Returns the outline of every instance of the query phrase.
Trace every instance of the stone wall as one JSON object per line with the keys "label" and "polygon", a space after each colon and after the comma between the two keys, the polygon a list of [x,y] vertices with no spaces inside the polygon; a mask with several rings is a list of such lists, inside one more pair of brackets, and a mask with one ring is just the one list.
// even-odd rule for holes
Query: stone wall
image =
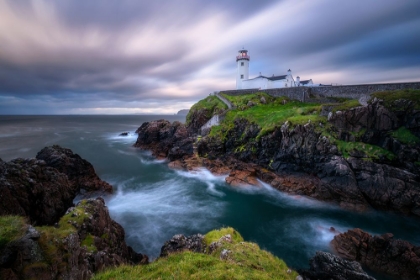
{"label": "stone wall", "polygon": [[414,82],[410,83],[398,83],[376,84],[353,85],[337,86],[300,87],[282,88],[261,90],[257,89],[232,90],[222,91],[222,93],[235,96],[239,95],[248,94],[259,92],[264,92],[272,96],[278,97],[279,96],[286,96],[292,99],[303,101],[307,101],[311,96],[324,97],[341,97],[357,99],[366,99],[371,94],[375,92],[404,89],[420,89],[420,82]]}

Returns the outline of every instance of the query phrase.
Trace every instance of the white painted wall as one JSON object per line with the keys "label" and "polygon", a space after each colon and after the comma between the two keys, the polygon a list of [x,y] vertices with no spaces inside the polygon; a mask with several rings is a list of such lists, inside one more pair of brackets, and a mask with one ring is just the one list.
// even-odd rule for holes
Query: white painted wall
{"label": "white painted wall", "polygon": [[248,80],[249,78],[249,60],[243,59],[239,59],[241,60],[237,60],[237,70],[236,85],[236,89],[244,89],[242,84],[243,80]]}

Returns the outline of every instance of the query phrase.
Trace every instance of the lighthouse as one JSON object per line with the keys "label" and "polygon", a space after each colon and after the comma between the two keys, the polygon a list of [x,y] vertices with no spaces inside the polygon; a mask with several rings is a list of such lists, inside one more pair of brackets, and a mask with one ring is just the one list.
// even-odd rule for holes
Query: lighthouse
{"label": "lighthouse", "polygon": [[249,78],[249,64],[250,56],[248,55],[248,51],[244,49],[241,50],[240,49],[236,58],[237,64],[237,70],[236,85],[236,89],[242,89],[242,81],[244,80],[248,80]]}

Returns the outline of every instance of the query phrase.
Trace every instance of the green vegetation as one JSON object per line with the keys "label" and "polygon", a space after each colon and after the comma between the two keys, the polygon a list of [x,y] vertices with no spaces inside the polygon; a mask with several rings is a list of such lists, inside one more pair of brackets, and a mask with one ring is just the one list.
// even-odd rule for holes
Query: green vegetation
{"label": "green vegetation", "polygon": [[356,151],[363,152],[365,155],[367,160],[378,159],[382,158],[380,157],[385,157],[389,160],[392,160],[396,157],[393,153],[378,146],[374,145],[367,144],[362,142],[348,142],[337,140],[333,141],[337,146],[338,149],[345,158],[348,158],[352,152]]}
{"label": "green vegetation", "polygon": [[391,133],[392,137],[393,137],[401,142],[405,144],[412,144],[412,145],[420,143],[420,139],[411,133],[411,131],[405,127],[400,127],[399,129]]}
{"label": "green vegetation", "polygon": [[261,92],[259,92],[252,94],[248,94],[236,96],[233,96],[221,93],[221,95],[231,102],[234,107],[241,109],[245,109],[248,105],[249,102],[251,102],[255,105],[263,105],[263,103],[261,103],[261,99],[263,96],[266,101],[266,103],[271,103],[275,102],[278,103],[283,101],[284,100],[289,100],[285,97],[279,98],[275,98],[265,93]]}
{"label": "green vegetation", "polygon": [[230,234],[232,241],[236,243],[243,242],[244,240],[240,233],[230,227],[226,227],[228,228],[222,228],[218,230],[214,230],[209,232],[205,235],[204,240],[205,244],[208,246],[213,242],[217,241],[222,237],[228,234]]}
{"label": "green vegetation", "polygon": [[344,101],[338,105],[333,107],[333,112],[342,111],[348,110],[356,107],[361,106],[361,105],[357,99],[349,99]]}
{"label": "green vegetation", "polygon": [[186,118],[186,124],[188,125],[191,121],[193,114],[197,111],[205,111],[205,113],[206,117],[210,118],[215,114],[219,113],[227,109],[228,109],[227,105],[222,102],[218,97],[214,96],[209,96],[202,100],[192,106]]}
{"label": "green vegetation", "polygon": [[[420,90],[406,89],[404,90],[400,90],[372,93],[370,103],[375,97],[384,101],[384,106],[393,111],[398,110],[407,110],[410,105],[414,106],[413,109],[420,110]],[[401,99],[408,100],[413,102],[413,104],[402,103],[394,102]]]}
{"label": "green vegetation", "polygon": [[[47,260],[50,264],[56,264],[64,268],[67,261],[65,255],[62,254],[67,250],[63,246],[62,240],[73,234],[77,234],[77,230],[83,223],[85,219],[90,217],[85,208],[90,206],[88,204],[85,200],[81,202],[62,217],[58,223],[58,227],[47,226],[37,227],[37,229],[41,234],[39,241],[39,245],[44,253]],[[81,245],[86,247],[88,251],[94,252],[98,251],[94,245],[94,237],[88,234],[84,240],[83,240]]]}
{"label": "green vegetation", "polygon": [[8,243],[23,237],[28,227],[25,218],[18,216],[0,216],[0,250],[2,250]]}
{"label": "green vegetation", "polygon": [[[275,130],[275,128],[280,126],[287,121],[293,126],[310,122],[317,123],[324,123],[327,121],[325,117],[319,115],[322,106],[320,104],[312,103],[304,103],[297,101],[287,101],[283,106],[283,98],[281,98],[272,103],[258,105],[242,110],[238,108],[229,111],[224,119],[219,126],[213,126],[210,132],[210,137],[221,137],[221,139],[225,139],[227,131],[233,127],[234,120],[242,118],[256,124],[261,128],[258,137],[260,137]],[[243,96],[235,97],[230,96],[231,101],[236,99],[241,100],[233,103],[239,104],[242,100]]]}
{"label": "green vegetation", "polygon": [[[97,280],[112,279],[123,279],[128,280],[133,279],[262,279],[295,279],[298,275],[296,272],[289,270],[284,262],[271,254],[259,248],[257,244],[247,242],[243,242],[242,238],[238,232],[231,228],[223,228],[223,229],[212,231],[205,235],[205,243],[208,245],[215,241],[219,241],[221,237],[230,234],[232,238],[232,242],[224,241],[220,241],[221,245],[216,250],[210,254],[186,252],[173,254],[165,258],[160,258],[156,261],[148,265],[138,266],[123,266],[97,274],[93,279]],[[220,257],[222,251],[227,252],[224,259]]]}

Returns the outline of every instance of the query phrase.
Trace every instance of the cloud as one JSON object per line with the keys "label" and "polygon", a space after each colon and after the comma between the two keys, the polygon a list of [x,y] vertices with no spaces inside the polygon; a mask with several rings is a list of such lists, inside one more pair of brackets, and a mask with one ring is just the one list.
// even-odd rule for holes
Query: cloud
{"label": "cloud", "polygon": [[88,1],[0,0],[0,114],[43,113],[104,113],[176,111],[191,105],[213,91],[234,88],[236,71],[235,56],[238,49],[244,46],[251,52],[250,74],[281,74],[290,68],[304,79],[312,77],[315,83],[360,83],[416,80],[420,75],[420,41],[416,35],[420,30],[420,2],[415,0],[400,2],[385,0],[379,4],[373,0],[364,1],[362,8],[359,2],[323,0],[319,1],[232,1],[160,0],[147,2],[131,0],[107,1],[92,0]]}

